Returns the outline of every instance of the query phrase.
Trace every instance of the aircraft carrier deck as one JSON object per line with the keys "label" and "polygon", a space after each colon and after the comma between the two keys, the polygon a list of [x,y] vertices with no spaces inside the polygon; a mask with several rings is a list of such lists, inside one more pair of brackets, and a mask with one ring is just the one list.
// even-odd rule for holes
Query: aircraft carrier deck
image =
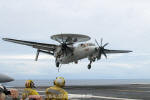
{"label": "aircraft carrier deck", "polygon": [[[107,85],[91,86],[67,86],[64,88],[69,94],[69,100],[150,100],[150,84],[129,84],[127,85]],[[38,91],[40,95],[44,97],[45,90],[47,87],[45,86],[43,87],[37,87],[37,91]],[[16,88],[19,90],[19,94],[21,95],[23,88],[19,87]]]}

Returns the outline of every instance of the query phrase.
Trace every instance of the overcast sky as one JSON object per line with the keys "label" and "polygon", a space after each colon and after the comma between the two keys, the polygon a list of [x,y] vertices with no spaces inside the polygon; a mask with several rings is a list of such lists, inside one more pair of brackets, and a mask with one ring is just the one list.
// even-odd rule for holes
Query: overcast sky
{"label": "overcast sky", "polygon": [[34,61],[36,52],[36,50],[30,47],[25,46],[11,43],[0,40],[0,73],[5,73],[17,79],[52,79],[58,76],[62,76],[68,79],[122,79],[139,78],[137,79],[146,78],[150,78],[150,49],[149,45],[150,41],[150,1],[148,0],[0,0],[0,38],[6,37],[25,40],[47,43],[58,43],[50,39],[51,35],[62,33],[76,33],[88,35],[92,38],[89,42],[94,42],[95,38],[100,42],[100,38],[104,38],[104,42],[109,42],[109,45],[105,48],[112,49],[119,49],[132,50],[133,53],[126,54],[108,55],[108,59],[102,58],[102,60],[96,62],[92,65],[92,69],[88,71],[87,66],[89,62],[88,60],[83,60],[76,64],[63,65],[59,72],[59,74],[55,65],[55,61],[53,57],[45,54],[40,54],[38,63]]}

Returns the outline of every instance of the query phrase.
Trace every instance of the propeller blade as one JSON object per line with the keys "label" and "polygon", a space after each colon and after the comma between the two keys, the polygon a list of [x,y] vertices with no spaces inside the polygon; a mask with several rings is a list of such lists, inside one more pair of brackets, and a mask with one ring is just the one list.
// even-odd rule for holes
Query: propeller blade
{"label": "propeller blade", "polygon": [[100,47],[96,39],[95,40],[96,44]]}
{"label": "propeller blade", "polygon": [[38,58],[40,50],[37,50],[37,52],[35,60],[36,62],[38,59]]}
{"label": "propeller blade", "polygon": [[70,42],[66,43],[66,45],[72,45],[74,43],[68,43]]}
{"label": "propeller blade", "polygon": [[102,47],[103,38],[101,38],[101,45]]}
{"label": "propeller blade", "polygon": [[107,56],[105,52],[104,53],[104,49],[103,48],[102,53],[105,57],[107,60]]}
{"label": "propeller blade", "polygon": [[109,44],[110,43],[105,43],[103,47],[103,48]]}
{"label": "propeller blade", "polygon": [[102,54],[98,55],[97,60],[100,60],[101,59],[101,55]]}
{"label": "propeller blade", "polygon": [[59,42],[61,45],[61,41],[56,38],[55,38],[57,42]]}
{"label": "propeller blade", "polygon": [[61,33],[62,39],[62,43],[66,43],[64,41],[63,35]]}
{"label": "propeller blade", "polygon": [[67,55],[68,51],[71,52],[72,52],[72,49],[71,48],[66,45],[68,44],[63,43],[61,48],[62,52],[62,54],[63,54]]}
{"label": "propeller blade", "polygon": [[[71,52],[72,53],[73,53],[73,49],[69,47],[68,46],[68,45],[72,45],[73,43],[74,42],[69,42],[70,40],[70,38],[65,39],[67,38],[62,35],[64,34],[61,34],[60,38],[59,36],[60,40],[56,38],[55,40],[59,42],[61,44],[59,45],[61,49],[61,51],[60,51],[62,55],[66,55]],[[37,56],[39,55],[37,51]],[[36,57],[36,61],[38,58],[38,57]]]}
{"label": "propeller blade", "polygon": [[[100,46],[99,45],[96,39],[95,39],[96,44],[99,46],[99,49],[98,48],[99,52],[98,52],[97,60],[101,59],[102,54],[105,56],[106,59],[107,59],[107,56],[104,50],[106,50],[103,48],[108,45],[109,43],[106,43],[103,45],[103,38],[101,38],[101,43]],[[103,45],[103,46],[102,45]]]}
{"label": "propeller blade", "polygon": [[73,42],[72,38],[71,37],[67,37],[65,43],[69,42]]}

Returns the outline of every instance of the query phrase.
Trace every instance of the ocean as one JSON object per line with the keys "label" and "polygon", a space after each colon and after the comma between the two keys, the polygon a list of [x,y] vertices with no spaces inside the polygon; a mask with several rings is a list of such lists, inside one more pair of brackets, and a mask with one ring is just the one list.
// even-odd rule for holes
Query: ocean
{"label": "ocean", "polygon": [[[94,79],[88,80],[84,79],[82,80],[66,80],[66,86],[89,86],[104,85],[119,85],[123,84],[121,85],[128,84],[150,84],[150,79]],[[16,80],[11,82],[5,83],[3,84],[10,87],[24,87],[25,81],[26,80]],[[32,80],[34,81],[36,86],[52,86],[53,84],[53,80]]]}

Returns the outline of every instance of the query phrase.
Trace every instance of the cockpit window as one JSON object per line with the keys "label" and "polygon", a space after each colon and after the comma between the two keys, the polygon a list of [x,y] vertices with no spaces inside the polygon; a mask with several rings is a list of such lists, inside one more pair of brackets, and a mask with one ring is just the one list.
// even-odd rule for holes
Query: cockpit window
{"label": "cockpit window", "polygon": [[86,47],[86,45],[84,44],[80,44],[81,47]]}
{"label": "cockpit window", "polygon": [[88,43],[88,46],[94,46],[96,45],[92,43]]}
{"label": "cockpit window", "polygon": [[95,46],[95,44],[91,43],[86,43],[85,44],[81,44],[78,46],[85,48],[83,47],[91,46]]}

